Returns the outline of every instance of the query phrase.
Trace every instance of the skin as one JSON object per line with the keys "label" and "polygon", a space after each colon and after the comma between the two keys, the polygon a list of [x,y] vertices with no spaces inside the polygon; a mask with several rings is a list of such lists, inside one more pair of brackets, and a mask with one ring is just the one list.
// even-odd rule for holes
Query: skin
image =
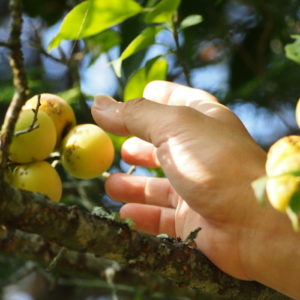
{"label": "skin", "polygon": [[143,98],[121,103],[106,96],[100,96],[96,98],[92,108],[92,113],[96,122],[104,129],[118,135],[133,136],[123,144],[122,157],[128,164],[163,168],[167,178],[154,178],[114,173],[106,182],[106,190],[110,197],[118,201],[126,202],[120,212],[122,217],[135,220],[136,228],[153,234],[166,233],[171,236],[177,236],[183,239],[192,231],[198,227],[202,228],[195,240],[197,247],[215,264],[225,272],[239,279],[258,281],[296,299],[300,299],[300,286],[299,282],[300,268],[300,235],[293,231],[288,218],[268,205],[263,207],[258,204],[251,187],[252,181],[265,174],[266,153],[252,139],[238,118],[227,108],[219,103],[215,97],[204,91],[162,81],[150,82],[145,89]]}

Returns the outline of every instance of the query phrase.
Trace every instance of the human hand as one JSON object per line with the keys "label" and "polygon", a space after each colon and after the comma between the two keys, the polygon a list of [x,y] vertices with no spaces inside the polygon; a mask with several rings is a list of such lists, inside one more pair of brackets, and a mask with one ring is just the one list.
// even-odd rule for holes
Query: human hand
{"label": "human hand", "polygon": [[151,167],[162,167],[167,178],[154,178],[121,174],[113,174],[106,182],[106,191],[114,200],[127,202],[120,211],[122,217],[134,219],[137,228],[154,234],[165,233],[185,239],[189,233],[198,227],[202,228],[195,240],[197,247],[214,263],[225,272],[241,279],[257,280],[270,285],[275,285],[267,279],[258,277],[263,268],[257,265],[256,243],[262,243],[274,229],[274,222],[286,223],[271,207],[263,208],[258,205],[251,187],[252,181],[264,174],[266,154],[252,139],[240,121],[231,111],[221,104],[211,95],[201,90],[189,88],[173,83],[159,81],[150,83],[144,91],[144,98],[134,100],[124,103],[116,102],[105,95],[97,98],[92,108],[92,113],[96,122],[104,129],[118,135],[135,136],[124,143],[122,151],[122,158],[130,164]]}

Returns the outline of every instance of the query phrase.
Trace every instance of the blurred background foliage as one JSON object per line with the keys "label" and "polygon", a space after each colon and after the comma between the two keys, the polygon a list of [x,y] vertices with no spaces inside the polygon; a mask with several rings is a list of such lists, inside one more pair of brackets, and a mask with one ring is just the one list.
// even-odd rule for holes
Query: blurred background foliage
{"label": "blurred background foliage", "polygon": [[[202,15],[202,22],[181,31],[176,38],[165,28],[156,35],[154,43],[131,56],[122,63],[122,76],[118,78],[110,62],[117,59],[130,42],[145,29],[145,24],[141,15],[130,18],[101,35],[78,41],[65,41],[51,52],[47,51],[48,44],[58,31],[64,16],[76,5],[82,1],[75,0],[23,0],[24,12],[24,28],[22,38],[26,70],[32,95],[43,92],[56,93],[65,98],[74,107],[79,123],[92,122],[89,108],[93,97],[98,94],[108,94],[121,101],[130,99],[137,91],[141,92],[140,82],[163,78],[180,83],[207,90],[217,96],[221,102],[229,106],[242,120],[252,136],[266,149],[279,137],[298,132],[293,111],[300,94],[300,64],[286,57],[285,46],[295,41],[291,36],[300,34],[300,4],[298,0],[275,1],[265,0],[206,0],[200,1],[182,0],[177,13],[178,24],[187,17],[193,15]],[[114,203],[104,194],[103,183],[100,179],[81,181],[69,177],[57,166],[64,180],[65,195],[63,201],[69,204],[77,204],[89,209],[96,205],[101,205],[109,209],[117,210],[119,204]],[[31,290],[20,298],[11,298],[9,288],[2,296],[6,299],[55,299],[85,299],[116,299],[109,291],[105,293],[86,291],[86,287],[82,287],[82,291],[65,285],[63,290],[59,284],[49,292],[49,278],[34,275],[29,286],[33,289],[38,279],[47,282],[44,292]],[[0,122],[14,93],[9,64],[8,50],[4,47],[0,47]],[[3,282],[18,268],[24,267],[24,262],[0,256],[0,276]],[[6,41],[8,35],[9,21],[8,0],[0,0],[0,41]],[[121,160],[118,152],[112,171],[127,171],[130,167]],[[123,296],[119,299],[151,299],[155,297],[137,290],[135,295]],[[160,170],[144,170],[138,168],[136,172],[158,176],[163,176]],[[138,0],[143,7],[151,7],[159,2],[156,0]],[[125,138],[112,137],[118,151]],[[185,298],[166,296],[166,299],[190,299]],[[161,58],[166,58],[167,64]]]}
{"label": "blurred background foliage", "polygon": [[[224,103],[230,106],[241,118],[251,133],[262,146],[267,147],[279,137],[296,130],[293,113],[293,109],[300,93],[299,76],[300,69],[298,64],[287,58],[284,49],[287,44],[293,42],[291,35],[300,34],[300,15],[299,0],[280,1],[275,3],[261,0],[199,1],[183,0],[178,11],[178,19],[182,20],[189,15],[200,14],[203,18],[202,22],[181,32],[179,38],[181,50],[181,58],[189,71],[192,86],[205,89],[213,93]],[[80,1],[72,0],[24,0],[25,18],[25,27],[23,35],[25,59],[32,94],[43,91],[62,93],[71,100],[80,97],[89,99],[96,94],[107,93],[122,101],[124,88],[131,75],[149,59],[166,52],[166,47],[170,49],[175,47],[173,37],[164,30],[156,36],[156,44],[125,60],[122,66],[122,79],[116,78],[107,62],[115,59],[142,30],[145,26],[140,15],[129,19],[119,25],[115,36],[109,35],[98,40],[89,38],[84,42],[75,43],[71,41],[62,43],[60,52],[64,51],[65,64],[57,62],[49,57],[46,51],[48,43],[58,30],[63,17]],[[13,93],[6,49],[0,47],[0,58],[1,112],[3,112]],[[167,57],[169,67],[166,79],[186,84],[180,61],[176,55],[171,53]],[[5,41],[9,21],[7,0],[0,0],[0,39]],[[78,113],[82,115],[82,122],[88,117],[88,111],[85,105],[77,103]],[[55,49],[49,54],[56,57],[61,57],[59,50]],[[139,1],[144,6],[151,5],[157,1]]]}

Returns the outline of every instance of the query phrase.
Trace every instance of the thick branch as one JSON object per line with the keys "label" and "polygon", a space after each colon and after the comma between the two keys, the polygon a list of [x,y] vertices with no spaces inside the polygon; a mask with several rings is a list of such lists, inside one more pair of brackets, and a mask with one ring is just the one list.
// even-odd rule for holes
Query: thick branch
{"label": "thick branch", "polygon": [[12,70],[13,76],[13,80],[16,91],[15,95],[6,113],[5,117],[4,122],[1,129],[0,144],[0,176],[1,174],[1,169],[5,169],[8,158],[8,148],[11,141],[14,129],[19,113],[24,102],[25,102],[28,91],[28,87],[26,77],[24,70],[23,56],[21,42],[22,18],[21,0],[10,0],[9,8],[10,7],[12,21],[11,22],[10,35],[8,43],[10,46],[11,55],[10,59],[10,63]]}
{"label": "thick branch", "polygon": [[[16,256],[21,258],[35,261],[46,267],[49,267],[50,263],[56,258],[62,247],[53,242],[46,241],[40,235],[26,233],[19,230],[8,230],[5,228],[0,228],[0,251],[3,253]],[[68,274],[91,277],[101,277],[102,273],[106,268],[111,266],[112,262],[100,258],[96,258],[93,254],[87,253],[82,253],[74,251],[66,250],[57,262],[55,268],[64,274]]]}
{"label": "thick branch", "polygon": [[[96,257],[92,254],[79,252],[66,249],[56,262],[54,270],[58,270],[61,274],[71,276],[72,278],[76,277],[75,281],[83,282],[82,279],[96,279],[96,286],[101,284],[98,280],[102,280],[102,285],[106,284],[109,288],[108,277],[112,280],[114,288],[118,289],[124,286],[131,286],[132,291],[137,288],[141,288],[145,289],[145,282],[147,282],[147,289],[150,291],[177,295],[182,295],[194,297],[203,295],[200,290],[181,288],[168,280],[163,280],[161,277],[155,276],[151,273],[140,272],[136,272],[130,268],[127,268],[123,265],[121,266],[115,262],[101,257]],[[17,257],[28,260],[34,261],[48,269],[52,262],[56,259],[63,248],[54,242],[47,241],[38,235],[26,233],[19,230],[9,230],[3,226],[0,230],[0,252],[7,255]],[[25,275],[31,270],[36,271],[36,265],[31,265],[31,267]],[[13,275],[13,280],[16,278]]]}
{"label": "thick branch", "polygon": [[165,238],[162,239],[131,229],[125,224],[92,215],[76,207],[70,207],[47,201],[44,197],[27,192],[17,190],[2,183],[0,198],[0,224],[4,224],[11,228],[17,228],[24,231],[36,233],[49,240],[55,241],[61,245],[73,250],[87,252],[123,263],[127,263],[133,268],[145,272],[150,271],[172,280],[182,285],[201,289],[202,291],[212,295],[240,299],[285,299],[281,295],[263,286],[253,282],[247,282],[236,280],[225,274],[212,265],[199,251],[188,247],[177,240]]}

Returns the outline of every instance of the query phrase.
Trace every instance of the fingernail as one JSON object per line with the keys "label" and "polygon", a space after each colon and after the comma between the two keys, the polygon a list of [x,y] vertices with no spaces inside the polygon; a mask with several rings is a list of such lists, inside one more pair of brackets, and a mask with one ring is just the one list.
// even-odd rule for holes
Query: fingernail
{"label": "fingernail", "polygon": [[110,107],[116,103],[116,101],[112,98],[108,96],[104,95],[98,95],[100,96],[96,96],[94,100],[94,104],[98,110],[106,110]]}

